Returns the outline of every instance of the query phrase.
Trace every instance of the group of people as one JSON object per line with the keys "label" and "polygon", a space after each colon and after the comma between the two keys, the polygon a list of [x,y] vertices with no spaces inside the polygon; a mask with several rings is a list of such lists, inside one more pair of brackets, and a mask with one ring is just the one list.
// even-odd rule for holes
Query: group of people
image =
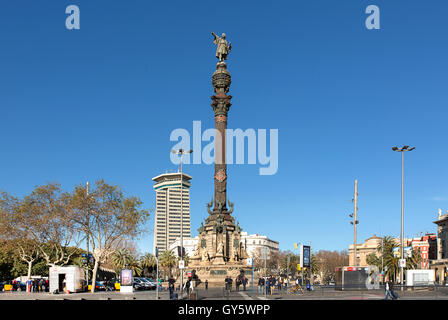
{"label": "group of people", "polygon": [[[26,284],[27,292],[33,292],[35,293],[40,292],[44,292],[48,291],[49,286],[49,282],[48,279],[40,278],[42,279],[30,279],[26,281]],[[13,284],[14,286],[14,281]]]}
{"label": "group of people", "polygon": [[269,277],[263,278],[265,277],[260,277],[258,281],[258,293],[261,294],[265,291],[267,295],[268,294],[272,295],[276,287],[278,291],[281,291],[282,289],[286,290],[288,286],[288,279],[286,278],[280,277],[280,276],[276,278],[275,276],[271,275]]}
{"label": "group of people", "polygon": [[[171,300],[174,300],[178,298],[178,295],[174,293],[176,288],[175,286],[176,280],[172,277],[171,276],[168,280],[168,284],[169,296]],[[194,292],[195,288],[195,283],[196,281],[190,277],[188,277],[183,287],[183,291],[189,295],[190,294]],[[206,289],[208,289],[208,283],[207,279],[205,283]],[[161,286],[161,281],[160,284]]]}
{"label": "group of people", "polygon": [[236,291],[240,291],[240,286],[243,285],[243,291],[246,291],[246,287],[248,282],[248,279],[244,276],[242,277],[237,277],[235,283],[236,287]]}

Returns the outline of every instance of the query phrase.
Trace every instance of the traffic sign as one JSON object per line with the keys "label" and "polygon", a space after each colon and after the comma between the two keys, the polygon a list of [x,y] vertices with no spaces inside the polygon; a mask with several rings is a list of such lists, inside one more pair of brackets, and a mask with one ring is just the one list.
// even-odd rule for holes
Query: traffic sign
{"label": "traffic sign", "polygon": [[179,269],[184,269],[185,267],[185,261],[183,260],[179,260]]}
{"label": "traffic sign", "polygon": [[401,267],[405,268],[406,266],[406,259],[399,259],[399,267]]}
{"label": "traffic sign", "polygon": [[266,260],[270,259],[270,257],[269,253],[268,248],[264,247],[262,248],[261,249],[261,259]]}

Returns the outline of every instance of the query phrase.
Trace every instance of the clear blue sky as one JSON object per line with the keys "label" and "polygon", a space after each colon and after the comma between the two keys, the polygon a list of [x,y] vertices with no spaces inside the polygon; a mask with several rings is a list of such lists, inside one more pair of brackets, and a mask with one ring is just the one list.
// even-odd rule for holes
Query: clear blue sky
{"label": "clear blue sky", "polygon": [[[405,235],[413,236],[420,232],[433,231],[438,208],[448,210],[447,131],[448,26],[446,22],[447,2],[442,0],[422,1],[411,0],[271,1],[148,1],[24,0],[2,2],[0,13],[0,97],[1,123],[0,188],[21,197],[38,185],[57,180],[68,191],[78,184],[103,178],[110,183],[121,185],[128,194],[139,196],[147,209],[155,206],[152,177],[177,167],[170,163],[169,150],[175,145],[168,138],[174,128],[191,129],[193,120],[200,120],[207,129],[214,125],[210,97],[213,93],[210,79],[216,64],[211,32],[226,33],[233,46],[228,65],[233,81],[230,92],[233,96],[229,122],[229,128],[279,129],[279,171],[273,176],[258,176],[258,165],[234,165],[228,168],[228,190],[235,207],[234,214],[246,232],[263,234],[280,242],[280,249],[292,249],[294,242],[312,242],[313,249],[345,250],[353,240],[353,227],[349,224],[355,179],[359,180],[359,239],[363,240],[375,234],[400,235],[400,154],[392,152],[391,146],[414,145],[417,150],[406,154],[405,179]],[[207,214],[205,206],[213,194],[213,167],[208,165],[188,165],[184,170],[192,176],[191,203],[193,236]],[[381,8],[381,30],[370,31],[365,28],[365,8],[372,3]],[[65,7],[71,4],[79,5],[81,12],[81,30],[65,29]],[[149,233],[139,241],[140,251],[152,251],[153,234]],[[153,216],[148,227],[153,228]]]}

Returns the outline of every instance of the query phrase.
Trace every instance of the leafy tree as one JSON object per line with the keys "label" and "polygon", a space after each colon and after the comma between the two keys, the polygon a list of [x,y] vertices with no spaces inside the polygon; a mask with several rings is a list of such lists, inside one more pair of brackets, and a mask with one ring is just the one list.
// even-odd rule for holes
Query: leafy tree
{"label": "leafy tree", "polygon": [[335,277],[335,270],[337,267],[346,266],[348,263],[348,255],[347,251],[334,251],[320,250],[315,255],[316,259],[316,263],[318,267],[320,279],[325,283],[329,283],[330,281],[334,281]]}
{"label": "leafy tree", "polygon": [[13,274],[12,270],[14,265],[14,259],[16,258],[16,254],[15,254],[13,245],[9,241],[5,240],[1,240],[3,241],[0,241],[0,281],[12,279],[14,275]]}
{"label": "leafy tree", "polygon": [[[281,271],[294,277],[297,271],[297,266],[300,262],[300,256],[290,251],[284,251],[279,253],[278,257],[279,259],[279,263]],[[288,256],[289,258],[289,266],[288,263]]]}
{"label": "leafy tree", "polygon": [[[99,265],[105,263],[110,256],[114,254],[116,248],[120,248],[125,241],[134,239],[144,232],[143,226],[148,218],[150,213],[146,210],[140,209],[142,203],[140,199],[136,197],[125,197],[121,189],[117,186],[109,185],[104,180],[100,180],[95,183],[95,189],[88,194],[83,186],[77,186],[73,192],[70,202],[70,208],[73,212],[78,228],[87,236],[92,253],[95,261],[92,273],[92,279],[96,279],[96,276]],[[94,285],[90,291],[94,292]]]}
{"label": "leafy tree", "polygon": [[[32,226],[32,222],[26,216],[21,214],[20,208],[21,204],[19,199],[11,196],[4,192],[0,193],[0,230],[1,238],[5,240],[9,240],[8,244],[12,245],[16,254],[21,260],[27,264],[28,272],[27,270],[28,279],[31,275],[33,263],[39,258],[39,243],[32,237],[28,231]],[[14,265],[17,264],[16,260]]]}
{"label": "leafy tree", "polygon": [[47,262],[47,266],[67,265],[72,255],[76,252],[80,242],[82,240],[80,232],[76,227],[73,215],[73,211],[68,210],[68,204],[70,200],[70,194],[62,192],[60,185],[56,183],[48,183],[47,185],[41,186],[37,186],[30,195],[24,197],[18,208],[17,217],[23,224],[23,231],[29,235],[39,249],[39,253]]}

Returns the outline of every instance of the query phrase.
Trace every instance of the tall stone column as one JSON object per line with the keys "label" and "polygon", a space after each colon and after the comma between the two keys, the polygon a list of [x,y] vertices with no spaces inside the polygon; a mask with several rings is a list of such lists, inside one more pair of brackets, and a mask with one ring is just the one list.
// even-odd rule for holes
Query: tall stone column
{"label": "tall stone column", "polygon": [[228,114],[229,109],[231,105],[230,101],[232,96],[227,94],[229,90],[231,82],[231,77],[230,73],[227,69],[226,63],[222,61],[217,63],[217,68],[212,77],[213,88],[216,95],[212,96],[212,106],[214,111],[216,132],[215,141],[215,166],[214,183],[215,187],[214,192],[214,203],[213,216],[220,213],[224,214],[228,214],[226,200],[227,202],[227,182],[226,149],[226,133]]}

